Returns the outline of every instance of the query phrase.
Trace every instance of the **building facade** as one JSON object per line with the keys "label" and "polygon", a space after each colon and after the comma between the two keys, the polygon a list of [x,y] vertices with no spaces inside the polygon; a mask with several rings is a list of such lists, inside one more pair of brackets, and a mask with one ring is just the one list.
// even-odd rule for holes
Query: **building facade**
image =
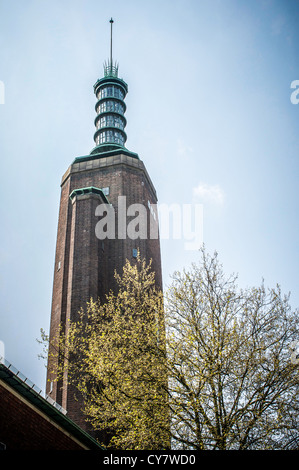
{"label": "building facade", "polygon": [[[42,391],[40,390],[9,363],[0,360],[0,450],[16,451],[29,450],[71,450],[75,451],[82,450],[105,450],[92,437],[68,418],[63,409],[48,397],[44,397]],[[1,455],[1,463],[4,462]]]}
{"label": "building facade", "polygon": [[[162,281],[158,219],[156,210],[157,194],[144,164],[137,154],[130,151],[125,147],[127,137],[125,131],[126,122],[125,113],[126,109],[125,98],[129,87],[118,75],[118,66],[112,62],[112,46],[110,61],[104,65],[104,76],[95,83],[94,90],[96,97],[95,132],[94,136],[95,146],[89,154],[75,159],[62,177],[54,272],[50,330],[50,343],[58,336],[60,327],[65,330],[67,322],[75,320],[78,312],[91,298],[103,300],[108,292],[116,289],[114,272],[121,273],[127,259],[134,264],[138,250],[142,258],[152,262],[152,268],[155,273],[157,287],[162,289]],[[67,410],[68,416],[84,429],[88,429],[85,424],[81,401],[75,395],[75,391],[67,384],[67,377],[62,381],[56,381],[55,371],[58,365],[49,356],[48,372],[46,389],[49,396]]]}

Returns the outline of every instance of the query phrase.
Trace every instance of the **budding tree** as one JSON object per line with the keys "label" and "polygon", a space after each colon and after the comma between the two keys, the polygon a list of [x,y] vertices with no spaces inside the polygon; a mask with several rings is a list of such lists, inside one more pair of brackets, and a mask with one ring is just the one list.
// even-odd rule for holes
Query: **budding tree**
{"label": "budding tree", "polygon": [[127,262],[121,275],[116,275],[119,289],[117,293],[108,295],[104,304],[91,300],[80,313],[78,320],[69,326],[58,351],[63,351],[66,359],[61,370],[84,396],[86,417],[95,429],[106,432],[108,446],[123,449],[142,449],[155,450],[169,448],[170,442],[173,448],[194,449],[282,449],[299,447],[299,365],[294,353],[294,344],[298,339],[298,312],[291,309],[288,296],[283,296],[279,286],[267,290],[263,283],[257,288],[238,289],[236,276],[226,276],[216,254],[210,256],[202,248],[200,262],[192,265],[190,269],[175,273],[170,287],[164,298],[155,288],[154,275],[148,265],[139,256],[134,266]]}
{"label": "budding tree", "polygon": [[290,344],[298,338],[298,312],[291,312],[288,297],[283,297],[280,288],[266,289],[263,283],[260,287],[242,290],[238,289],[235,276],[225,276],[217,255],[210,256],[201,250],[202,260],[198,265],[193,264],[190,270],[175,274],[167,298],[167,346],[169,370],[169,387],[173,441],[177,447],[201,449],[279,449],[299,445],[298,416],[299,381],[298,364],[291,360]]}
{"label": "budding tree", "polygon": [[69,380],[84,397],[84,411],[87,419],[103,439],[102,444],[112,448],[129,449],[169,449],[169,424],[168,417],[164,319],[163,314],[163,295],[155,287],[154,272],[139,256],[133,266],[127,261],[121,276],[116,274],[118,285],[118,294],[109,293],[104,303],[92,300],[80,312],[77,321],[68,324],[66,335],[61,333],[59,351],[63,351],[65,360],[60,362],[60,375],[67,375]]}

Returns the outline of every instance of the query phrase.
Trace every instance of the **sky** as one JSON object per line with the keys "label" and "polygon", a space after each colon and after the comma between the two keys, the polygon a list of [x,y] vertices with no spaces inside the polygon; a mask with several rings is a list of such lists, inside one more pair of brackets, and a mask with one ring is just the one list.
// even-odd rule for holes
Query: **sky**
{"label": "sky", "polygon": [[[299,137],[299,81],[299,0],[131,0],[110,2],[99,0],[0,0],[0,156],[1,160],[0,319],[0,342],[4,348],[6,359],[43,390],[46,378],[45,363],[38,358],[41,348],[37,341],[41,328],[49,332],[55,249],[61,177],[76,157],[89,154],[93,147],[95,108],[94,83],[103,76],[103,63],[109,58],[110,36],[109,18],[113,17],[113,55],[119,64],[119,75],[128,85],[126,119],[127,149],[137,153],[145,165],[157,191],[159,204],[200,205],[203,211],[202,225],[203,241],[209,253],[217,252],[226,274],[237,273],[239,287],[257,286],[264,280],[266,286],[280,285],[284,293],[291,292],[290,303],[294,309],[299,307],[298,269],[299,263],[298,237]],[[161,240],[162,269],[165,288],[170,284],[172,273],[200,260],[198,249],[186,249],[185,238],[174,239],[170,236]]]}

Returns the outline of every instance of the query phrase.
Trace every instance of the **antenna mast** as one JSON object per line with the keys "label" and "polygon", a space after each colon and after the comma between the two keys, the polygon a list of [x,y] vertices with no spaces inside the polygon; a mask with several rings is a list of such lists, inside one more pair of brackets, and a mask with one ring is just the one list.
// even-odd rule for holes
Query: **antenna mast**
{"label": "antenna mast", "polygon": [[111,29],[111,35],[110,50],[110,59],[111,75],[112,75],[113,66],[112,57],[112,30],[113,22],[114,22],[112,18],[110,19]]}
{"label": "antenna mast", "polygon": [[111,25],[110,42],[110,60],[109,58],[107,62],[105,60],[104,67],[104,73],[105,77],[118,77],[118,67],[117,63],[113,64],[113,46],[112,48],[113,42],[113,25],[114,21],[112,17],[109,21]]}

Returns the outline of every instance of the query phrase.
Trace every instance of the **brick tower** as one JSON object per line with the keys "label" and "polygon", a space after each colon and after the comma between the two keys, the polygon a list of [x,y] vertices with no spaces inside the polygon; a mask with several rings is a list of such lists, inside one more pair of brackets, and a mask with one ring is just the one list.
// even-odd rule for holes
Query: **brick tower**
{"label": "brick tower", "polygon": [[[111,51],[110,60],[104,66],[104,77],[95,82],[94,91],[97,101],[95,107],[96,111],[94,140],[96,145],[90,154],[76,158],[62,177],[60,206],[57,235],[50,329],[50,343],[58,334],[60,326],[64,329],[67,321],[76,319],[77,313],[91,299],[103,298],[107,292],[115,289],[114,271],[121,273],[126,260],[134,262],[138,250],[147,261],[152,260],[152,268],[155,273],[157,286],[162,289],[162,279],[157,214],[155,210],[157,202],[156,192],[144,164],[137,154],[126,149],[125,116],[126,106],[124,100],[128,90],[127,84],[118,77],[118,66],[112,61],[112,18],[111,21]],[[48,372],[46,391],[49,396],[67,410],[68,416],[84,429],[88,430],[81,412],[82,403],[74,399],[74,390],[67,384],[67,380],[55,381],[55,373]],[[49,359],[49,370],[55,371],[55,363]]]}

